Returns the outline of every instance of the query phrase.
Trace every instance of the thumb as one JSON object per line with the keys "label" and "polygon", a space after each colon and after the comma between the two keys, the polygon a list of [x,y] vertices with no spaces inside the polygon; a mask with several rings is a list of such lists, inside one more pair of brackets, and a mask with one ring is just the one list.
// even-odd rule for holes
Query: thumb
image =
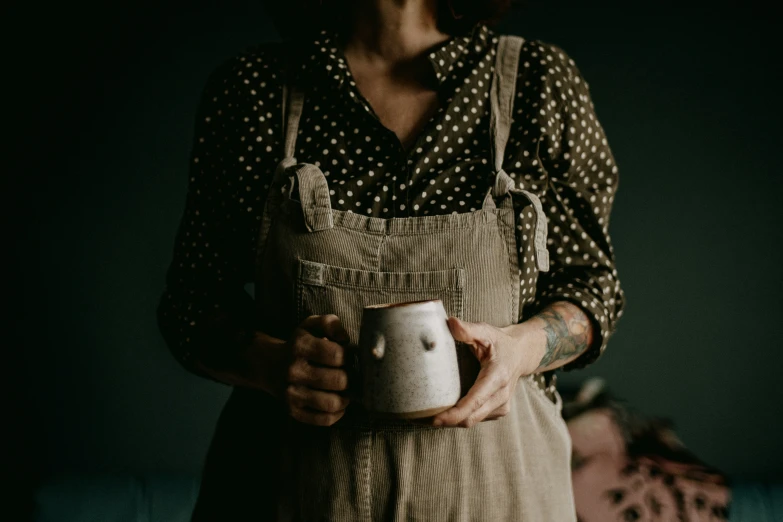
{"label": "thumb", "polygon": [[484,360],[489,354],[492,348],[492,342],[486,325],[463,321],[455,317],[449,317],[447,321],[450,331],[455,340],[470,345],[474,354],[479,360]]}

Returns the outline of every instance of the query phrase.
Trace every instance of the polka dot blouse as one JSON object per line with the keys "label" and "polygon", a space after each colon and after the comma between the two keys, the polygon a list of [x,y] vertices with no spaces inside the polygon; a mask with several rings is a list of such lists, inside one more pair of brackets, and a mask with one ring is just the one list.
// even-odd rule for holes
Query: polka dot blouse
{"label": "polka dot blouse", "polygon": [[[246,341],[256,322],[253,304],[243,285],[253,281],[255,252],[265,199],[282,150],[282,89],[285,73],[282,44],[263,44],[225,63],[210,76],[198,113],[186,203],[158,311],[159,325],[169,347],[184,365],[194,371],[193,360],[217,365]],[[473,211],[481,208],[483,197],[494,180],[489,138],[489,89],[498,39],[491,29],[478,24],[468,36],[452,38],[428,54],[437,83],[440,107],[407,151],[393,132],[383,126],[355,84],[334,34],[326,32],[301,45],[300,67],[292,71],[308,89],[297,142],[297,158],[320,166],[329,182],[333,208],[383,218],[397,218]],[[503,166],[519,187],[539,195],[548,219],[549,272],[537,273],[532,256],[520,257],[522,310],[520,322],[550,303],[564,299],[581,307],[595,323],[594,345],[564,369],[583,367],[599,357],[622,312],[624,302],[607,228],[619,174],[602,128],[597,119],[587,85],[572,60],[558,47],[537,41],[526,41],[522,49],[510,141]],[[530,231],[518,226],[519,243],[525,242]]]}

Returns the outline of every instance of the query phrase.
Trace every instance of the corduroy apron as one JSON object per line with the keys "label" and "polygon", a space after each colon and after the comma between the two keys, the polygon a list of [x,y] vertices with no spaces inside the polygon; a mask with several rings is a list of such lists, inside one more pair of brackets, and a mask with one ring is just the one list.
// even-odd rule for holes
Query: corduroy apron
{"label": "corduroy apron", "polygon": [[[518,383],[508,416],[469,428],[435,428],[421,424],[375,419],[353,403],[339,422],[329,428],[303,425],[287,415],[282,405],[262,393],[236,389],[222,412],[205,467],[202,488],[193,520],[274,520],[343,522],[360,521],[496,521],[567,522],[575,520],[570,473],[570,439],[560,414],[561,402],[553,403],[529,376]],[[537,196],[518,188],[502,168],[505,146],[508,142],[521,38],[500,37],[491,93],[491,133],[496,182],[488,191],[482,209],[467,213],[405,218],[380,219],[332,209],[327,179],[317,166],[293,159],[304,94],[296,88],[285,89],[285,154],[271,186],[261,226],[258,250],[256,299],[262,331],[285,340],[307,315],[338,314],[353,343],[357,342],[363,307],[373,304],[441,298],[448,314],[473,322],[484,322],[500,327],[517,322],[520,308],[518,253],[535,256],[539,270],[547,270],[546,219]],[[517,245],[514,201],[531,206],[530,220],[519,225],[531,228],[529,244]],[[477,370],[474,356],[460,345],[461,370],[467,389]]]}

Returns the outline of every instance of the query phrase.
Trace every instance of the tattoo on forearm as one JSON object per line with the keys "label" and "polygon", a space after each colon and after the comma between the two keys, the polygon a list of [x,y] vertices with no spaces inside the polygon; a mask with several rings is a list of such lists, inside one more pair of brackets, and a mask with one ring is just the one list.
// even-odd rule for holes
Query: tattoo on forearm
{"label": "tattoo on forearm", "polygon": [[591,325],[588,318],[578,307],[574,307],[574,312],[565,317],[553,306],[547,308],[536,316],[545,322],[544,328],[547,338],[546,352],[538,367],[543,368],[556,361],[567,359],[584,351],[588,345],[588,332]]}

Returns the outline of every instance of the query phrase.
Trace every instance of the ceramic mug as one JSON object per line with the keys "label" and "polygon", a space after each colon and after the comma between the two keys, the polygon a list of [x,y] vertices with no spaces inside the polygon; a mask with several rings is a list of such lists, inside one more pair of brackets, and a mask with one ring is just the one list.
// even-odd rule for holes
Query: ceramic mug
{"label": "ceramic mug", "polygon": [[428,417],[445,410],[457,403],[461,394],[461,387],[457,353],[454,340],[447,325],[447,315],[441,300],[429,300],[403,303],[373,305],[364,307],[359,338],[359,369],[361,377],[361,396],[363,405],[368,411],[387,416],[411,419]]}

